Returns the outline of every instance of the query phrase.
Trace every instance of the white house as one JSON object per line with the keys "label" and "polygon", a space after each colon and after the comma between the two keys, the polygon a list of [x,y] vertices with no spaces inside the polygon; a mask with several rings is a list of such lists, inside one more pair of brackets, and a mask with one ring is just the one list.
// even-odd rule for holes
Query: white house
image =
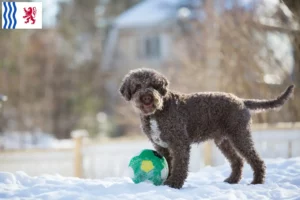
{"label": "white house", "polygon": [[[203,27],[214,22],[208,12],[212,11],[221,17],[223,11],[238,7],[242,8],[246,11],[256,8],[258,22],[265,23],[270,22],[277,26],[279,22],[270,20],[278,10],[278,0],[216,0],[212,1],[198,0],[144,0],[126,11],[116,18],[112,25],[107,39],[105,43],[101,69],[110,72],[114,75],[107,83],[106,87],[111,99],[110,103],[115,104],[116,99],[120,99],[117,91],[121,78],[131,69],[142,67],[146,67],[163,69],[168,63],[176,62],[176,55],[173,51],[177,48],[176,43],[179,39],[186,36],[182,33],[182,29],[187,24],[195,22],[203,24]],[[293,66],[292,51],[291,45],[288,36],[284,33],[268,31],[265,37],[269,42],[271,48],[276,49],[275,56],[285,64],[286,70],[290,72]],[[267,75],[265,79],[266,83],[277,83],[281,81],[277,76],[278,69],[275,74],[268,74],[275,68],[265,67]],[[203,42],[207,42],[208,38],[218,43],[218,29],[214,29],[214,32],[210,31]],[[209,59],[206,64],[215,66],[218,65],[218,56],[206,54]],[[291,16],[289,12],[282,6],[283,13],[290,23]],[[199,49],[199,53],[207,50],[205,49]],[[213,52],[218,52],[218,46]],[[203,35],[198,37],[204,37]]]}

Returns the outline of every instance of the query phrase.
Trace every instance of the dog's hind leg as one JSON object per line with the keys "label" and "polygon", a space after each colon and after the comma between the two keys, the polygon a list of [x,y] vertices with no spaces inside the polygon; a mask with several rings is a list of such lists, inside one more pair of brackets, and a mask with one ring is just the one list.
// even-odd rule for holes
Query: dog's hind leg
{"label": "dog's hind leg", "polygon": [[225,139],[221,141],[215,140],[215,141],[216,146],[218,147],[229,162],[231,166],[232,171],[229,177],[223,181],[232,184],[237,183],[241,180],[244,161],[243,160],[238,154],[229,141],[230,140]]}
{"label": "dog's hind leg", "polygon": [[240,155],[244,157],[254,171],[254,176],[253,180],[250,184],[263,184],[265,180],[265,169],[266,169],[265,165],[263,161],[255,150],[253,141],[251,135],[250,131],[246,129],[235,134],[230,134],[230,139],[231,143],[234,147],[239,153]]}

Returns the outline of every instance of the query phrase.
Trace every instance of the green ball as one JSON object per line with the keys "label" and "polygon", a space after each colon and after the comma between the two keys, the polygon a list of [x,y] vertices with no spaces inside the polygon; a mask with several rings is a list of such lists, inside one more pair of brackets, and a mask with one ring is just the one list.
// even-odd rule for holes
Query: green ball
{"label": "green ball", "polygon": [[138,155],[132,158],[129,163],[129,168],[133,171],[132,175],[131,179],[132,179],[134,183],[147,182],[149,181],[155,185],[162,185],[167,178],[168,176],[169,171],[168,166],[166,159],[155,151],[150,149],[146,149],[142,151]]}

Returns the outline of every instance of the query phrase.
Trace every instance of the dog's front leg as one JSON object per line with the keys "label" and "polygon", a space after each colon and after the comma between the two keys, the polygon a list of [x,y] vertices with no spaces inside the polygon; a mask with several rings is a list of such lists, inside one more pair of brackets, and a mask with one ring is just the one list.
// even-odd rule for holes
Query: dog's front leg
{"label": "dog's front leg", "polygon": [[167,148],[164,148],[154,143],[154,147],[157,152],[167,160],[169,171],[168,178],[171,174],[172,168],[172,158],[170,152]]}
{"label": "dog's front leg", "polygon": [[182,143],[177,143],[170,145],[170,147],[169,147],[172,159],[171,170],[171,174],[168,178],[164,183],[166,185],[171,186],[169,187],[180,189],[183,185],[188,174],[188,170],[190,153],[190,147],[188,144]]}

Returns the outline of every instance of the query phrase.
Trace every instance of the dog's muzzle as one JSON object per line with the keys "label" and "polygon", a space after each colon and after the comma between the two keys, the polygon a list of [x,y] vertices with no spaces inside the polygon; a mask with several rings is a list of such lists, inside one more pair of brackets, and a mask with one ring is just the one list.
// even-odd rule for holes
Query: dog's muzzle
{"label": "dog's muzzle", "polygon": [[154,112],[152,111],[155,111],[156,107],[155,102],[155,97],[153,93],[149,91],[147,91],[141,94],[140,95],[139,100],[140,104],[139,104],[140,106],[139,107],[141,111],[145,114],[149,114]]}
{"label": "dog's muzzle", "polygon": [[153,104],[154,100],[154,98],[152,94],[143,94],[145,95],[141,95],[140,100],[141,103],[145,105],[149,105]]}

